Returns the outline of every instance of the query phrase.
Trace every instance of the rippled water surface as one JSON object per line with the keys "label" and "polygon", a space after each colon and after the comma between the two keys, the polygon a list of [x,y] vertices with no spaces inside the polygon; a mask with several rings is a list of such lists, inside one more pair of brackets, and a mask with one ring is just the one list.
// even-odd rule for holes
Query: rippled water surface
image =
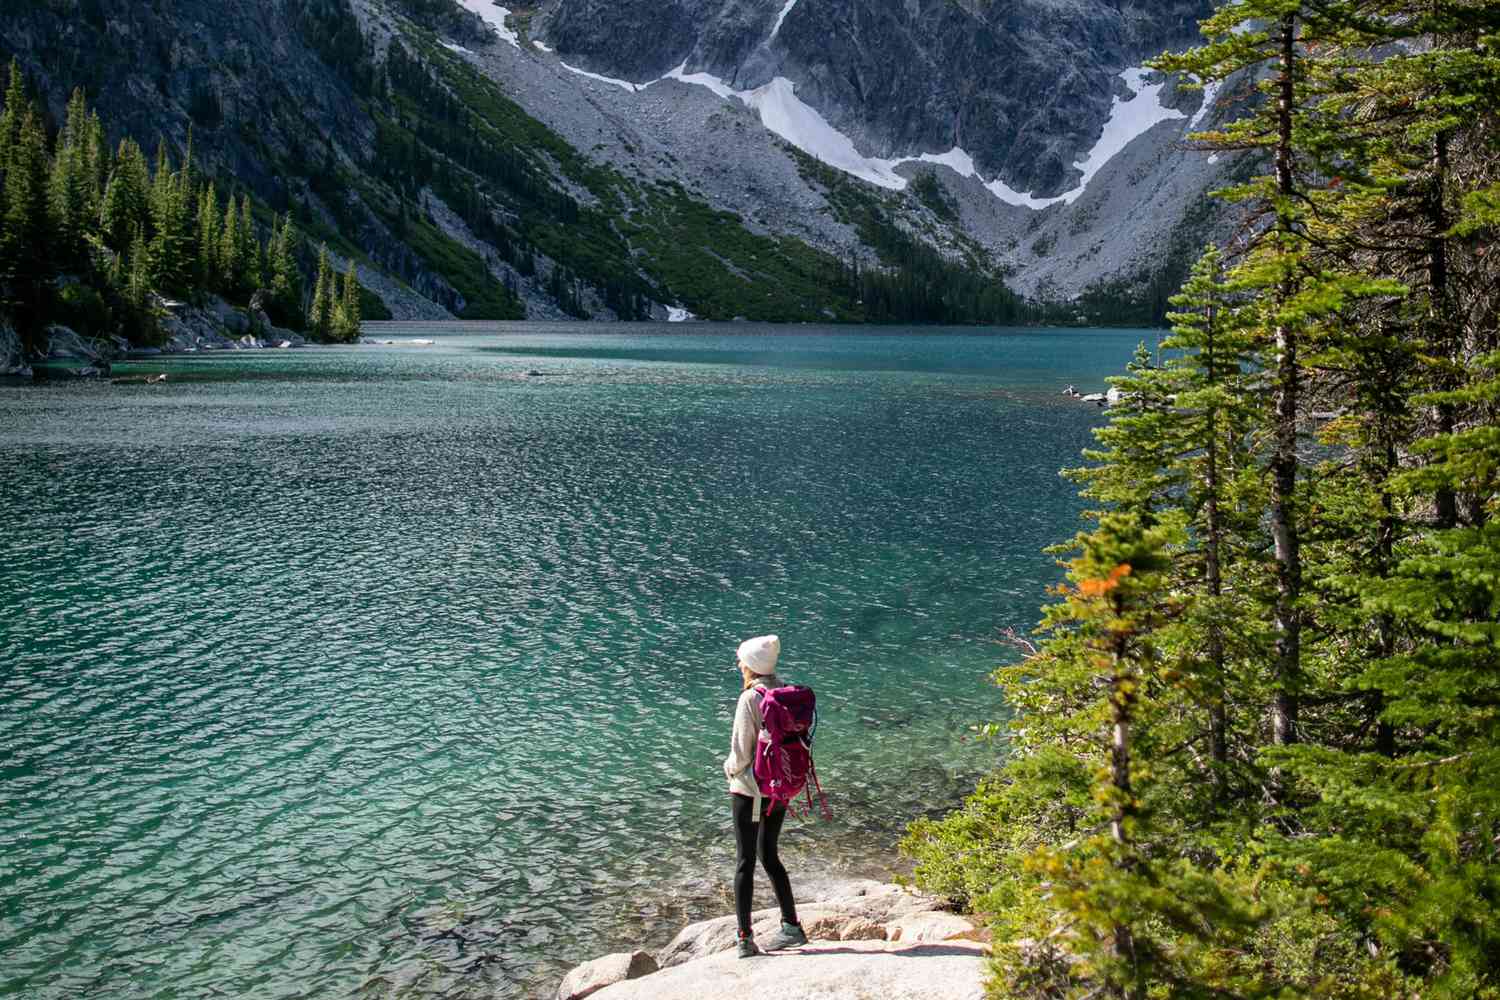
{"label": "rippled water surface", "polygon": [[907,819],[953,802],[997,751],[969,740],[969,727],[1004,711],[984,676],[1003,653],[993,640],[1004,625],[1030,625],[1054,566],[1038,549],[1072,531],[1077,502],[1056,471],[1075,461],[1100,413],[1058,394],[1067,382],[1099,389],[1143,335],[1103,331],[883,334],[731,327],[600,335],[597,328],[516,325],[373,327],[372,336],[437,343],[185,356],[131,362],[115,375],[169,371],[167,385],[80,383],[0,387],[0,995],[42,998],[436,996],[464,998],[542,995],[570,963],[631,942],[660,943],[681,921],[727,909],[732,840],[720,766],[738,683],[732,652],[739,638],[772,630],[783,636],[785,676],[815,685],[823,712],[817,758],[836,821],[789,823],[784,840],[795,880],[877,870]]}

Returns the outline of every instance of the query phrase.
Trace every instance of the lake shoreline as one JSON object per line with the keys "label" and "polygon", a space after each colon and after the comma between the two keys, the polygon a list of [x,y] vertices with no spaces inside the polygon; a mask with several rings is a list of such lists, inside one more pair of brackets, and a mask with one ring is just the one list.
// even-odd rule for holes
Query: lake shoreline
{"label": "lake shoreline", "polygon": [[[830,879],[890,878],[906,822],[956,806],[1004,750],[976,740],[975,726],[1006,717],[998,691],[987,684],[1004,627],[1027,625],[1057,568],[1040,550],[1075,524],[1077,494],[1056,476],[1098,426],[1097,412],[1058,395],[1064,384],[1095,385],[1131,354],[1137,333],[1011,332],[662,327],[506,326],[380,326],[368,336],[434,345],[192,353],[124,361],[116,376],[169,375],[161,386],[0,387],[0,500],[13,512],[0,595],[24,611],[0,624],[11,665],[0,725],[15,762],[0,848],[20,863],[0,902],[17,913],[0,991],[63,1000],[86,988],[114,995],[248,993],[274,1000],[342,992],[500,1000],[549,995],[574,963],[643,943],[662,948],[686,924],[732,912],[733,836],[720,766],[739,689],[732,651],[746,635],[781,634],[787,676],[819,690],[818,768],[835,820],[788,820],[782,853],[804,900]],[[132,860],[124,875],[100,858]]]}

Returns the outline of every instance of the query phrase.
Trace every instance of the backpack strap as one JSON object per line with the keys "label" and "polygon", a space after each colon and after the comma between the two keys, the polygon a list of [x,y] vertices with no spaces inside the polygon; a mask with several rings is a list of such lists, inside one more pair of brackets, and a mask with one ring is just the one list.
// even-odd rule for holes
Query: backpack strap
{"label": "backpack strap", "polygon": [[[761,794],[758,781],[756,781],[756,791],[752,816],[752,823],[759,823],[762,819],[762,806],[764,798]],[[769,693],[767,688],[760,683],[751,688],[761,696],[758,706],[763,705],[765,698]],[[759,736],[764,734],[764,718],[762,714],[762,731],[757,737],[758,742]],[[753,778],[753,759],[751,767]]]}

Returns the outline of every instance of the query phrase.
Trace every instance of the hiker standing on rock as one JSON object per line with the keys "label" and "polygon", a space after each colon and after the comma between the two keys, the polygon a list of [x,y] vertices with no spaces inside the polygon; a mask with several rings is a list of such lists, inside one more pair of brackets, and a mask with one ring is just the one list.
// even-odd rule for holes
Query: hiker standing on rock
{"label": "hiker standing on rock", "polygon": [[756,746],[764,726],[761,705],[767,691],[782,686],[774,671],[781,647],[777,635],[750,638],[739,645],[737,655],[744,686],[736,709],[728,756],[723,765],[728,780],[737,846],[737,858],[734,885],[738,930],[738,957],[747,959],[761,952],[754,939],[751,921],[753,879],[757,855],[770,880],[781,912],[781,929],[766,945],[767,951],[807,943],[807,938],[799,922],[788,874],[778,855],[778,842],[788,803],[764,796],[754,773]]}

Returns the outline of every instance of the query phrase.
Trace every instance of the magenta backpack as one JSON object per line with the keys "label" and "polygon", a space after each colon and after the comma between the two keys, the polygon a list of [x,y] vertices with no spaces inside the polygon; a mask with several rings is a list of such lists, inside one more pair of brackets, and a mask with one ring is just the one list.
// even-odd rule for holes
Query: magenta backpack
{"label": "magenta backpack", "polygon": [[797,796],[806,791],[809,811],[812,804],[812,792],[808,779],[817,789],[823,818],[832,818],[817,778],[810,751],[817,719],[815,694],[811,688],[798,684],[770,689],[759,687],[762,697],[760,705],[763,724],[756,748],[753,772],[761,792],[775,804],[781,803],[789,807]]}

